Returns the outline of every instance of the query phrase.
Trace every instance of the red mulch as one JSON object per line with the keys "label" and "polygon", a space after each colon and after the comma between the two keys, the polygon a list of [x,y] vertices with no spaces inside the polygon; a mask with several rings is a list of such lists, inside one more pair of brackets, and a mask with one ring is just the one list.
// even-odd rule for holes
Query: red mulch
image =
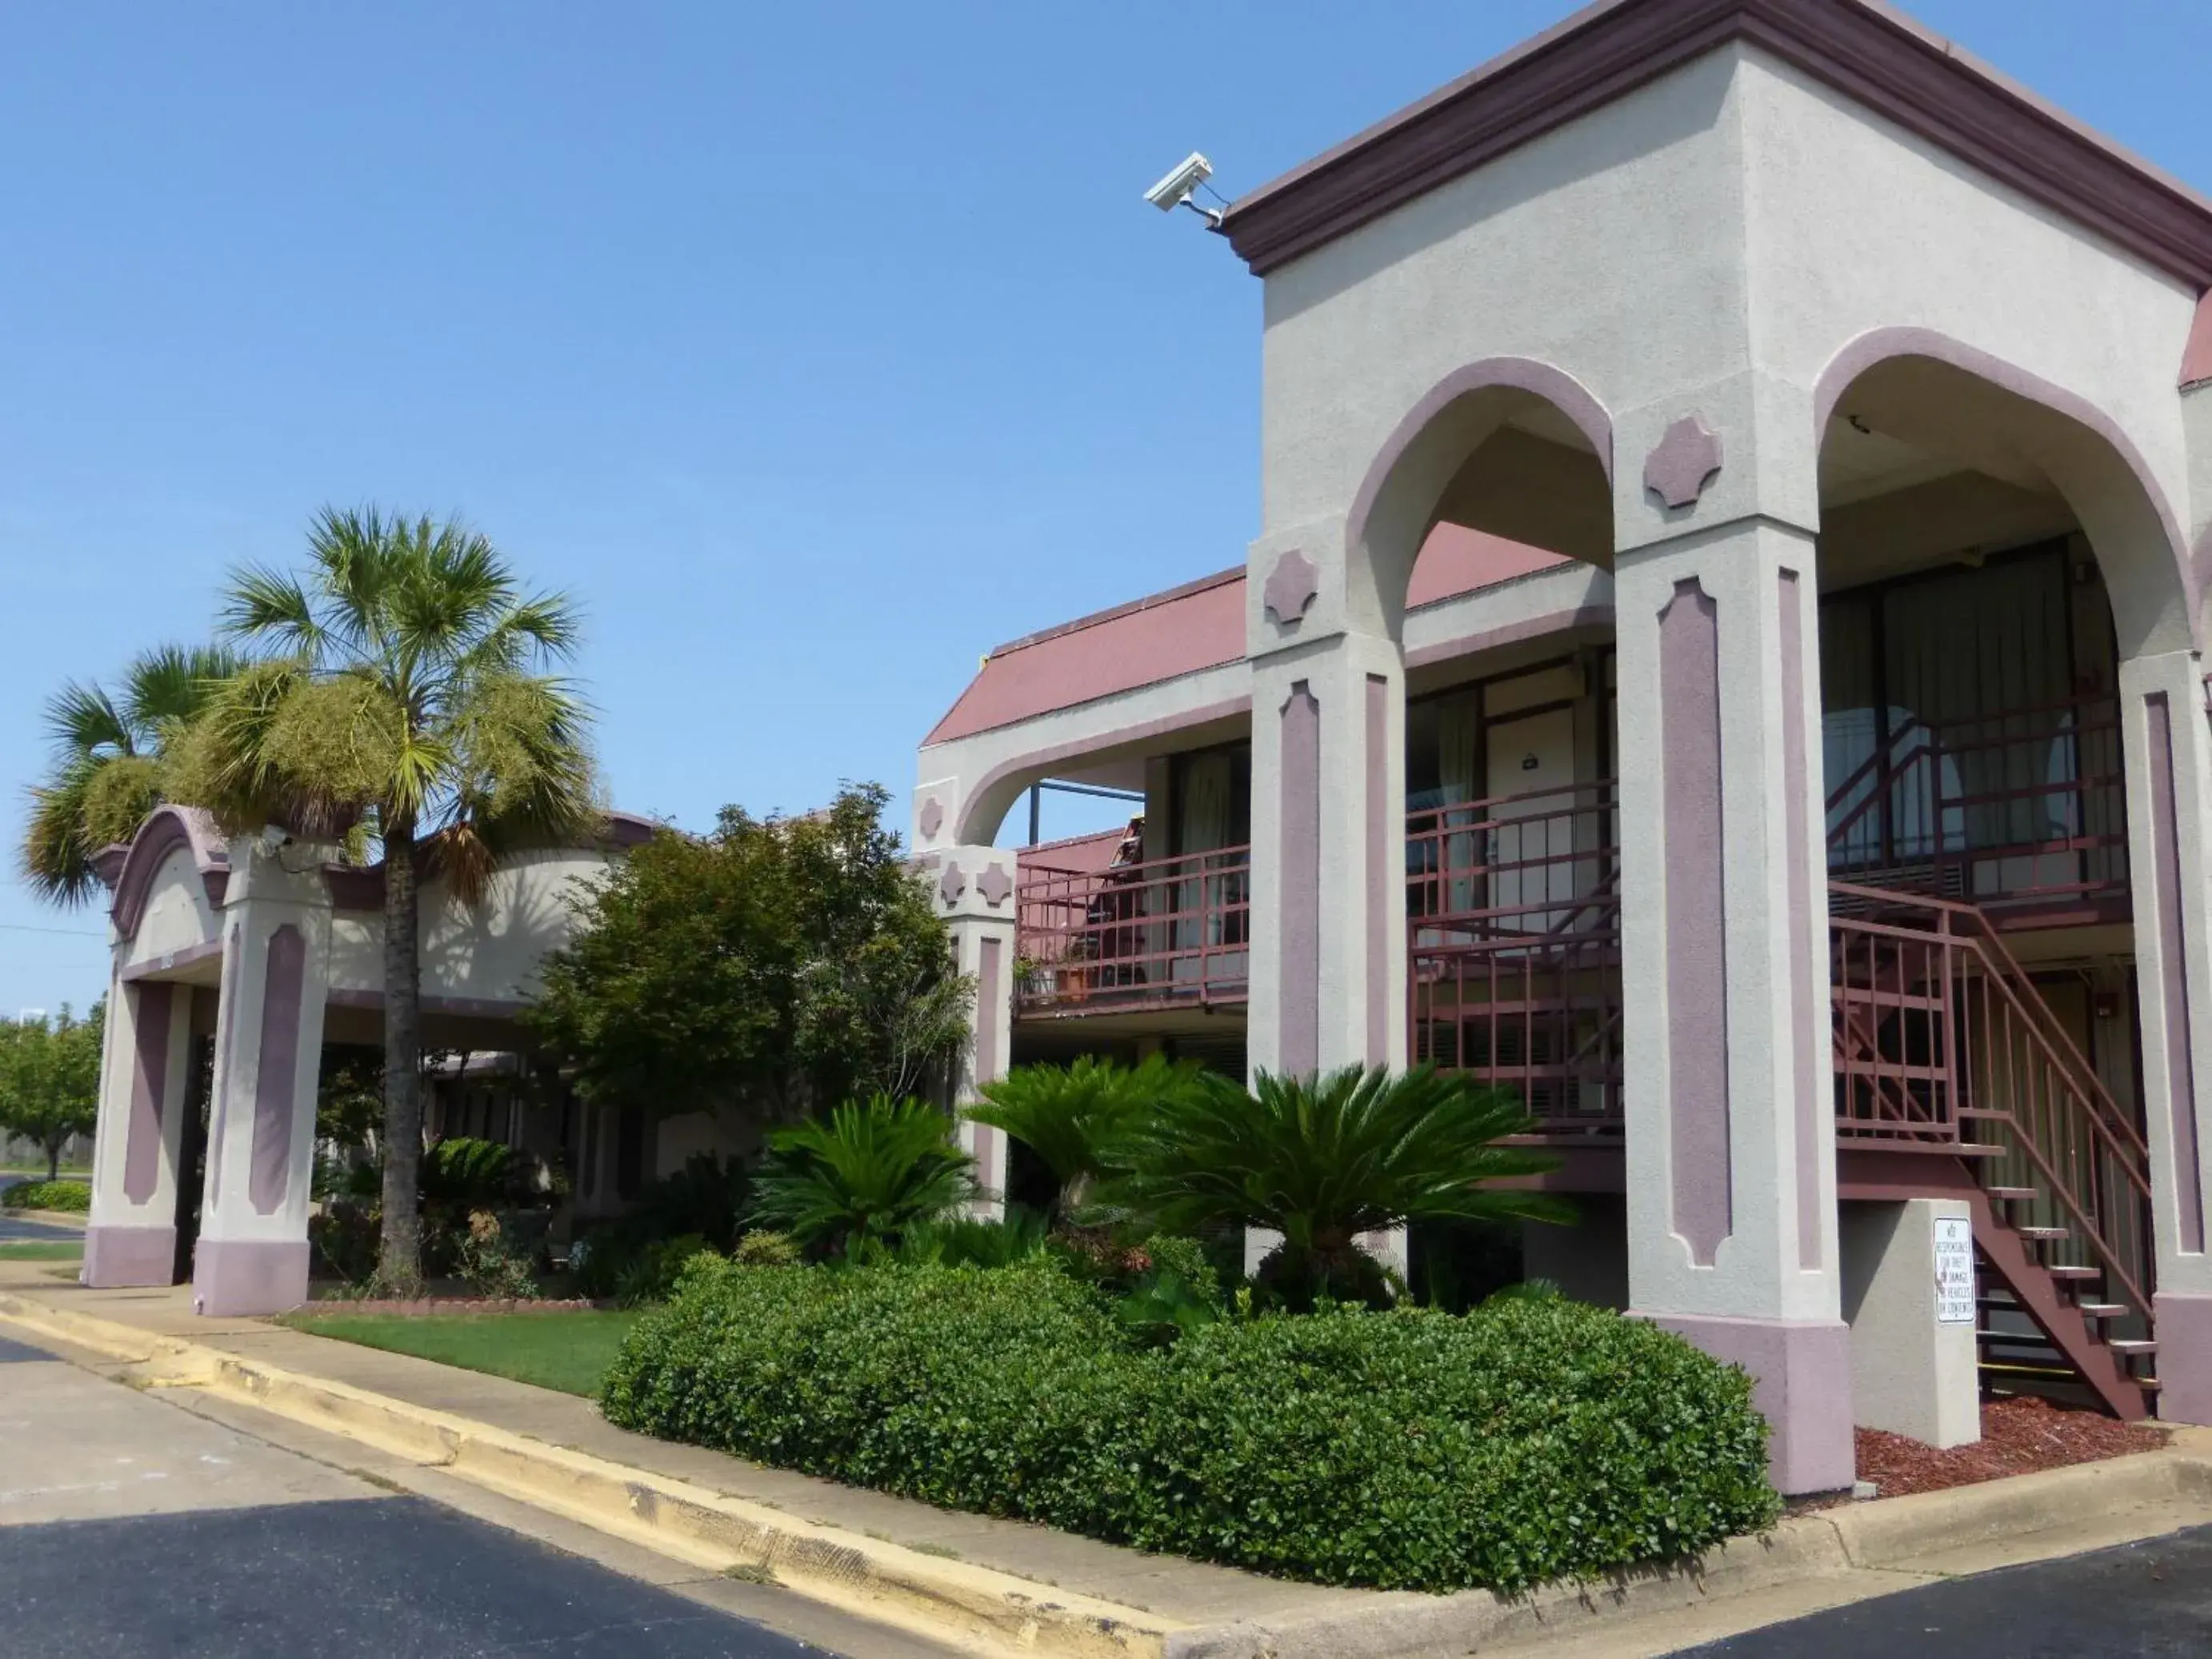
{"label": "red mulch", "polygon": [[436,1297],[406,1300],[382,1299],[351,1300],[336,1297],[306,1304],[297,1311],[320,1314],[367,1314],[413,1316],[556,1312],[590,1310],[599,1305],[588,1299],[521,1299]]}
{"label": "red mulch", "polygon": [[1875,1484],[1881,1498],[1932,1491],[2158,1449],[2167,1443],[2167,1431],[2152,1423],[2126,1424],[2090,1409],[2069,1409],[2031,1395],[1985,1401],[1982,1409],[1983,1439],[1978,1443],[1941,1450],[1887,1431],[1863,1428],[1855,1431],[1857,1478]]}

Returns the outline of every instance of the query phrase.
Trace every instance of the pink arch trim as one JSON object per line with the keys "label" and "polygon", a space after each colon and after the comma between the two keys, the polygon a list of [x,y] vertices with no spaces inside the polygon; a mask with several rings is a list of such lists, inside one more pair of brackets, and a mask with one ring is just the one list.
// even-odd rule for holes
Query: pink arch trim
{"label": "pink arch trim", "polygon": [[181,846],[190,849],[211,904],[219,903],[228,883],[228,850],[208,816],[198,810],[167,805],[156,808],[133,835],[116,878],[111,913],[115,927],[124,939],[133,939],[141,923],[155,879],[169,854]]}
{"label": "pink arch trim", "polygon": [[2194,560],[2178,518],[2134,441],[2106,412],[2081,396],[1997,356],[1934,330],[1916,326],[1887,326],[1869,331],[1844,344],[1821,371],[1814,388],[1814,442],[1819,445],[1837,405],[1855,380],[1881,362],[1899,357],[1923,357],[1958,368],[2070,419],[2101,438],[2129,469],[2160,521],[2187,605],[2192,639],[2201,644],[2199,567],[2212,552],[2212,536],[2198,547]]}
{"label": "pink arch trim", "polygon": [[1346,524],[1346,549],[1356,550],[1364,540],[1368,520],[1383,487],[1401,458],[1433,420],[1458,398],[1486,388],[1503,387],[1522,391],[1547,401],[1567,416],[1590,441],[1609,483],[1613,477],[1613,441],[1611,418],[1601,403],[1579,380],[1559,368],[1531,358],[1503,356],[1479,360],[1450,372],[1419,400],[1396,426],[1371,463],[1356,495]]}

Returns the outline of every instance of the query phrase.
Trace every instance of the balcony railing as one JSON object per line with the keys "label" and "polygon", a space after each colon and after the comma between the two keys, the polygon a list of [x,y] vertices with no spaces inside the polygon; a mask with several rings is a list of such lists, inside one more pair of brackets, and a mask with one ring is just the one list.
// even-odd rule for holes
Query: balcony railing
{"label": "balcony railing", "polygon": [[1547,1137],[1618,1138],[1622,1066],[1617,787],[1609,781],[1425,810],[1409,815],[1407,834],[1410,1051],[1412,1060],[1468,1073],[1516,1093]]}
{"label": "balcony railing", "polygon": [[1086,872],[1022,864],[1017,890],[1018,1013],[1063,1014],[1135,1007],[1242,1004],[1249,993],[1249,847],[1239,846]]}
{"label": "balcony railing", "polygon": [[2108,696],[1938,722],[1901,716],[1884,745],[1869,728],[1856,744],[1839,714],[1828,717],[1829,744],[1870,748],[1831,793],[1827,818],[1830,873],[1840,878],[1972,902],[2000,912],[2075,912],[2102,906],[2123,915],[2129,882],[2124,787],[2117,702]]}

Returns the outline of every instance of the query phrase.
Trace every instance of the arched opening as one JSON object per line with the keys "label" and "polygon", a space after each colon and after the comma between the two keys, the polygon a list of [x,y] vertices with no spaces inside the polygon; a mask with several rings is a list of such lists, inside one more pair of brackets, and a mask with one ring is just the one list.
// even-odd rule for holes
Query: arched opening
{"label": "arched opening", "polygon": [[[1405,1006],[1407,1060],[1457,1071],[1518,1094],[1547,1136],[1589,1149],[1618,1146],[1622,1062],[1614,684],[1609,577],[1614,546],[1612,422],[1594,395],[1560,369],[1522,359],[1490,359],[1448,375],[1405,416],[1374,461],[1347,524],[1347,603],[1352,624],[1397,641],[1405,651],[1403,744]],[[1409,1269],[1432,1293],[1456,1273],[1525,1270],[1518,1231],[1480,1239],[1430,1228],[1408,1238]],[[1590,1252],[1606,1285],[1626,1279],[1626,1245],[1608,1178],[1594,1163],[1562,1171],[1561,1183],[1589,1191],[1595,1222],[1584,1237],[1620,1243]]]}
{"label": "arched opening", "polygon": [[1406,611],[1571,559],[1610,569],[1613,548],[1611,422],[1600,403],[1573,378],[1547,365],[1522,359],[1493,359],[1469,365],[1443,380],[1403,418],[1373,463],[1354,502],[1346,528],[1347,605],[1352,624],[1401,639]]}
{"label": "arched opening", "polygon": [[[2118,425],[2085,400],[1960,343],[1917,330],[1866,336],[1841,352],[1819,386],[1820,668],[1838,1136],[1844,1151],[1994,1146],[1975,1167],[1984,1188],[2008,1193],[2005,1222],[2048,1243],[2008,1277],[1984,1238],[1984,1364],[2076,1372],[2128,1410],[2136,1350],[2144,1349],[2152,1266],[2136,969],[2129,819],[2148,804],[2130,795],[2122,740],[2121,664],[2191,644],[2198,598],[2177,525],[2146,465]],[[2031,1314],[2044,1266],[2074,1273],[2080,1298],[2106,1310],[2078,1332]]]}

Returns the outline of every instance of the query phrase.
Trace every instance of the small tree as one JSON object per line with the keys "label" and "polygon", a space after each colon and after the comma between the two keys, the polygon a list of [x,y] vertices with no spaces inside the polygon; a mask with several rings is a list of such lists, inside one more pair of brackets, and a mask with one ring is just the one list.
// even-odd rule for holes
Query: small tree
{"label": "small tree", "polygon": [[1016,1067],[1003,1078],[981,1085],[982,1101],[966,1109],[966,1117],[1000,1129],[1030,1149],[1049,1170],[1056,1186],[1051,1220],[1064,1225],[1080,1211],[1097,1182],[1109,1170],[1133,1127],[1146,1121],[1165,1100],[1199,1086],[1200,1069],[1194,1061],[1173,1062],[1156,1054],[1133,1068],[1086,1054],[1066,1066],[1039,1063]]}
{"label": "small tree", "polygon": [[1498,1142],[1534,1127],[1522,1106],[1509,1093],[1425,1067],[1398,1074],[1355,1066],[1305,1078],[1261,1074],[1251,1091],[1218,1075],[1164,1099],[1154,1115],[1129,1131],[1112,1197],[1162,1232],[1191,1232],[1231,1225],[1271,1230],[1283,1238],[1258,1273],[1260,1284],[1291,1307],[1310,1307],[1317,1297],[1384,1304],[1392,1293],[1378,1265],[1359,1247],[1360,1236],[1417,1221],[1525,1218],[1561,1223],[1575,1218],[1571,1206],[1541,1193],[1495,1184],[1554,1170],[1557,1158]]}
{"label": "small tree", "polygon": [[177,743],[167,780],[174,798],[207,807],[232,834],[276,822],[316,836],[373,835],[380,847],[384,931],[383,1188],[378,1279],[388,1291],[412,1295],[422,1281],[417,1176],[422,1142],[421,875],[434,867],[462,901],[474,903],[503,852],[576,837],[600,819],[585,738],[586,713],[564,680],[543,671],[567,660],[577,641],[577,615],[564,595],[527,592],[487,538],[460,523],[388,517],[374,509],[323,511],[310,530],[306,568],[298,574],[252,566],[234,573],[225,599],[225,631],[243,648],[270,653],[227,680]]}
{"label": "small tree", "polygon": [[770,1121],[791,1121],[849,1097],[926,1094],[964,1039],[973,988],[954,968],[945,927],[882,819],[888,793],[874,785],[845,787],[828,809],[801,817],[761,817],[726,807],[713,835],[700,839],[667,832],[633,851],[624,866],[576,902],[580,931],[545,966],[544,994],[524,1019],[550,1052],[572,1068],[579,1091],[597,1101],[669,1114],[737,1104]]}
{"label": "small tree", "polygon": [[106,845],[129,840],[144,817],[166,798],[169,750],[222,683],[240,665],[236,653],[217,647],[165,647],[142,654],[130,664],[120,688],[113,693],[96,683],[69,682],[46,705],[44,723],[52,753],[46,774],[29,789],[31,807],[19,854],[19,866],[27,884],[41,896],[65,907],[88,902],[101,888],[93,860]]}
{"label": "small tree", "polygon": [[61,1150],[71,1136],[90,1133],[96,1127],[104,1005],[96,1003],[87,1019],[74,1020],[66,1004],[57,1020],[36,1019],[0,1022],[0,1130],[34,1142],[46,1156],[48,1181],[58,1178]]}
{"label": "small tree", "polygon": [[952,1142],[952,1121],[927,1103],[879,1095],[866,1102],[848,1102],[832,1109],[825,1121],[807,1122],[779,1132],[771,1138],[771,1155],[757,1184],[754,1216],[817,1252],[841,1251],[849,1258],[862,1258],[874,1249],[896,1244],[907,1230],[936,1219],[974,1195],[973,1161]]}

